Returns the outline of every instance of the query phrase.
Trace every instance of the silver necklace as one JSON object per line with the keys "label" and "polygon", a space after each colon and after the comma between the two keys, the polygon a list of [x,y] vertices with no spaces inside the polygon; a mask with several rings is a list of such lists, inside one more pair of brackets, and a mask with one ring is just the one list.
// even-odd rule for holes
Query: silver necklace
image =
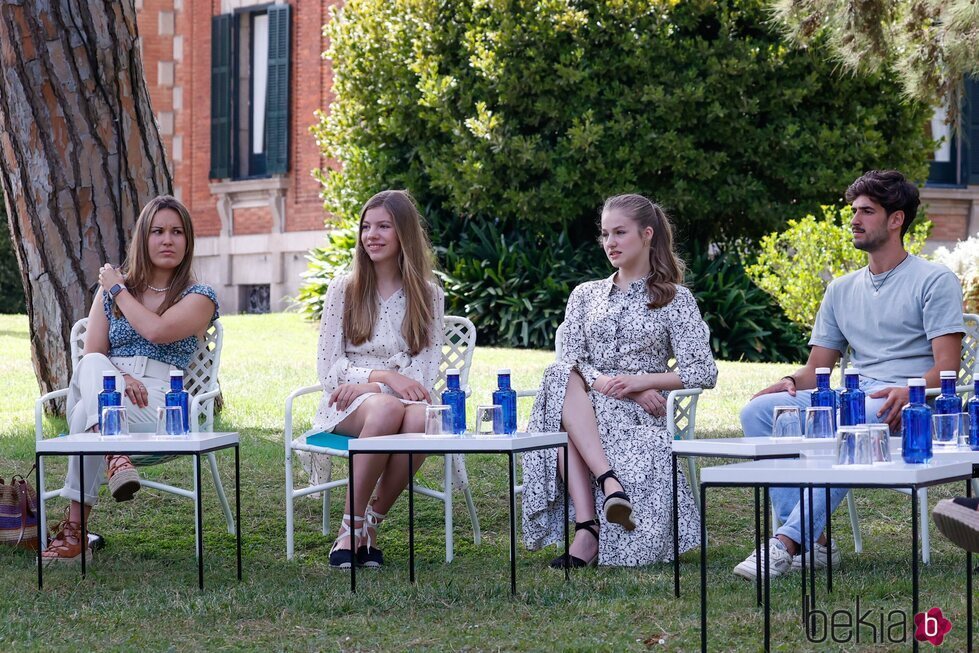
{"label": "silver necklace", "polygon": [[872,285],[874,289],[874,296],[878,296],[879,292],[882,287],[886,282],[890,275],[907,259],[907,254],[904,259],[890,270],[886,274],[879,284],[875,283],[874,280],[873,275],[870,271],[869,264],[867,268],[868,270],[868,276]]}
{"label": "silver necklace", "polygon": [[167,287],[161,288],[157,288],[151,285],[148,284],[146,285],[147,289],[160,293],[168,292],[171,287],[169,284]]}

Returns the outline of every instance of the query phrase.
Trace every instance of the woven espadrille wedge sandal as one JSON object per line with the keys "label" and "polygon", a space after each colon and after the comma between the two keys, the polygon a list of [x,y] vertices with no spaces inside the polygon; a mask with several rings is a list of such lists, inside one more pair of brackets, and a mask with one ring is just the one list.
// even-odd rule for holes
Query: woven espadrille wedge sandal
{"label": "woven espadrille wedge sandal", "polygon": [[[351,534],[351,515],[345,513],[342,519],[340,531],[331,549],[329,556],[329,566],[334,569],[349,570],[355,562],[356,557],[354,552],[349,548],[339,548],[344,545],[349,545]],[[353,528],[355,532],[355,537],[359,540],[364,535],[364,517],[357,516],[353,518]]]}
{"label": "woven espadrille wedge sandal", "polygon": [[[634,530],[636,526],[632,517],[633,510],[630,497],[624,490],[606,494],[603,506],[604,514],[607,522],[621,525],[625,530],[630,531]],[[596,482],[604,491],[607,479],[613,479],[622,485],[612,468],[597,478]]]}
{"label": "woven espadrille wedge sandal", "polygon": [[140,489],[141,485],[138,473],[128,456],[118,455],[108,455],[106,459],[108,483],[113,498],[118,502],[128,501],[133,499],[134,494]]}

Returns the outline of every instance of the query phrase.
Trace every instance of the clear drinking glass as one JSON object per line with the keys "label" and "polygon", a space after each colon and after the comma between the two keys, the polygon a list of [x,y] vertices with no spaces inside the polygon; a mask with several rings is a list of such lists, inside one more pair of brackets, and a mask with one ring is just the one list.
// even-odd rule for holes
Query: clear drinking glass
{"label": "clear drinking glass", "polygon": [[834,437],[833,423],[833,409],[829,407],[811,407],[806,409],[806,421],[805,438],[830,438]]}
{"label": "clear drinking glass", "polygon": [[129,435],[128,415],[125,406],[108,406],[103,409],[102,418],[101,435],[106,436]]}
{"label": "clear drinking glass", "polygon": [[970,449],[969,441],[969,437],[971,426],[971,421],[970,414],[966,412],[960,414],[960,419],[958,435],[958,444],[960,448]]}
{"label": "clear drinking glass", "polygon": [[156,435],[161,436],[165,435],[178,436],[186,435],[187,433],[184,428],[183,415],[183,410],[181,406],[167,406],[158,408],[157,412]]}
{"label": "clear drinking glass", "polygon": [[872,442],[869,429],[865,427],[857,432],[856,437],[856,441],[854,453],[854,464],[859,465],[869,465],[873,463],[873,457]]}
{"label": "clear drinking glass", "polygon": [[794,406],[776,406],[773,410],[773,420],[772,437],[794,437],[801,438],[803,434],[799,408]]}
{"label": "clear drinking glass", "polygon": [[425,434],[433,436],[443,436],[452,434],[452,416],[451,407],[446,405],[428,405],[425,411]]}
{"label": "clear drinking glass", "polygon": [[502,406],[498,405],[482,405],[477,407],[476,416],[476,435],[480,436],[503,435],[505,432],[503,422]]}
{"label": "clear drinking glass", "polygon": [[841,426],[837,431],[836,454],[836,465],[870,464],[872,459],[868,427],[864,425],[857,426]]}
{"label": "clear drinking glass", "polygon": [[891,462],[891,455],[889,447],[889,442],[890,432],[887,424],[871,424],[867,426],[869,432],[872,463],[886,463]]}
{"label": "clear drinking glass", "polygon": [[961,418],[961,413],[953,413],[949,414],[940,414],[932,416],[933,428],[932,432],[933,436],[933,445],[939,447],[946,448],[957,447]]}

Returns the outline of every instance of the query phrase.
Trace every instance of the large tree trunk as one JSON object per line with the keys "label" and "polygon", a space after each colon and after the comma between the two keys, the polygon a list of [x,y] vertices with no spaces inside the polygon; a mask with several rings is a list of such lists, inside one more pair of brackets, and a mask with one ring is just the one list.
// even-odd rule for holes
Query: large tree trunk
{"label": "large tree trunk", "polygon": [[72,324],[87,313],[102,262],[120,263],[125,257],[126,245],[139,210],[152,196],[171,192],[172,181],[145,83],[138,45],[136,14],[133,0],[0,0],[0,171],[10,227],[25,290],[34,365],[42,393],[65,386],[71,376],[69,338]]}

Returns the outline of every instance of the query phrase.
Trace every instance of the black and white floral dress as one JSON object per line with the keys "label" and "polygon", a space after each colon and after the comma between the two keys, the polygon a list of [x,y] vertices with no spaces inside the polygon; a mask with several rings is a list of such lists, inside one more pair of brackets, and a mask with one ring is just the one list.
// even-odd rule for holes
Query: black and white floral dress
{"label": "black and white floral dress", "polygon": [[[690,290],[678,285],[675,297],[666,307],[649,309],[644,280],[637,280],[624,291],[615,285],[612,278],[584,283],[576,288],[569,297],[562,336],[560,360],[548,366],[533,407],[528,432],[559,431],[569,372],[576,369],[591,387],[599,375],[666,373],[671,357],[676,359],[676,371],[685,387],[712,388],[718,374],[709,344],[709,331]],[[671,450],[665,417],[650,416],[635,401],[615,399],[589,390],[604,450],[632,501],[637,528],[629,533],[618,525],[606,523],[600,509],[599,565],[638,566],[672,559],[672,507]],[[557,473],[555,450],[545,450],[524,455],[523,532],[526,546],[532,550],[563,541],[563,482]],[[682,469],[679,484],[679,541],[681,553],[699,545],[700,516]],[[601,488],[595,487],[596,506],[600,507],[605,496]]]}

